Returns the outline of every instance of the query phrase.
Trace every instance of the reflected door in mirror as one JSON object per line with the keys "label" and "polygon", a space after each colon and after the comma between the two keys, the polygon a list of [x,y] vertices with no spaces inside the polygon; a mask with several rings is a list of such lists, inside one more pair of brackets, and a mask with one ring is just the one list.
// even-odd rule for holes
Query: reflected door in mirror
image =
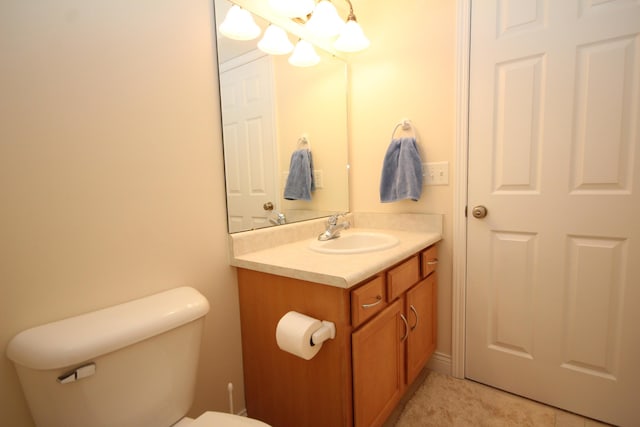
{"label": "reflected door in mirror", "polygon": [[278,199],[276,182],[277,178],[276,161],[277,151],[275,146],[271,64],[268,57],[262,57],[224,72],[220,74],[223,126],[226,185],[229,222],[229,232],[236,232],[269,226],[268,216],[269,212],[263,209],[264,204]]}

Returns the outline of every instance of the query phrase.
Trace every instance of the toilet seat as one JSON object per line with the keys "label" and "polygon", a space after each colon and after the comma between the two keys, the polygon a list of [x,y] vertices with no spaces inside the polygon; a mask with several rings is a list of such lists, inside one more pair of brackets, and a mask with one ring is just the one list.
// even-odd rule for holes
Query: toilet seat
{"label": "toilet seat", "polygon": [[188,427],[270,427],[269,425],[260,421],[242,416],[219,412],[207,411],[194,420]]}

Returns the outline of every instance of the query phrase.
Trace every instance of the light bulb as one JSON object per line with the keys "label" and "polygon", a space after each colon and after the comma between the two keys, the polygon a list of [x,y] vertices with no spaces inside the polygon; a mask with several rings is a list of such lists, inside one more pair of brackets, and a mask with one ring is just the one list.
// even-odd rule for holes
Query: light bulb
{"label": "light bulb", "polygon": [[262,38],[258,44],[258,48],[262,51],[269,54],[276,55],[288,54],[293,50],[294,46],[289,40],[285,31],[281,28],[272,24],[266,29]]}
{"label": "light bulb", "polygon": [[327,0],[321,0],[316,6],[310,19],[306,24],[306,28],[318,37],[332,37],[338,35],[341,31],[344,23],[339,16],[335,7],[332,3]]}
{"label": "light bulb", "polygon": [[370,44],[370,42],[365,35],[361,27],[355,19],[349,19],[343,28],[341,33],[337,40],[334,43],[335,49],[344,52],[357,52],[366,49]]}
{"label": "light bulb", "polygon": [[320,62],[320,58],[315,51],[314,47],[308,42],[304,40],[300,40],[296,45],[291,56],[289,57],[288,62],[292,65],[300,67],[307,67],[315,65]]}
{"label": "light bulb", "polygon": [[257,38],[261,31],[260,28],[255,22],[250,12],[241,8],[237,5],[233,5],[225,17],[219,28],[220,32],[225,36],[231,39],[238,40],[251,40]]}

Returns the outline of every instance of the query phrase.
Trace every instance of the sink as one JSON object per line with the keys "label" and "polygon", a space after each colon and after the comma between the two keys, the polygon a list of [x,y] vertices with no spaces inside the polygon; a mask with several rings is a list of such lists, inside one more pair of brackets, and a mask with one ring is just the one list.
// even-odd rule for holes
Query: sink
{"label": "sink", "polygon": [[398,244],[399,240],[394,236],[385,233],[365,231],[343,231],[340,237],[325,241],[320,241],[314,238],[309,245],[309,248],[318,252],[330,254],[354,254],[378,251],[390,248]]}

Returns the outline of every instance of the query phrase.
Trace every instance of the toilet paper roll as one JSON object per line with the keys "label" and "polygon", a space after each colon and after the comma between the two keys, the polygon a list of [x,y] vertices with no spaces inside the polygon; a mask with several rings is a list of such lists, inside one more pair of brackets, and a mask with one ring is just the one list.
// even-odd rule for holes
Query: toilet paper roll
{"label": "toilet paper roll", "polygon": [[281,318],[276,328],[276,340],[279,348],[306,360],[312,359],[319,351],[322,346],[322,342],[312,346],[311,341],[312,334],[322,327],[321,321],[294,311],[290,311]]}

